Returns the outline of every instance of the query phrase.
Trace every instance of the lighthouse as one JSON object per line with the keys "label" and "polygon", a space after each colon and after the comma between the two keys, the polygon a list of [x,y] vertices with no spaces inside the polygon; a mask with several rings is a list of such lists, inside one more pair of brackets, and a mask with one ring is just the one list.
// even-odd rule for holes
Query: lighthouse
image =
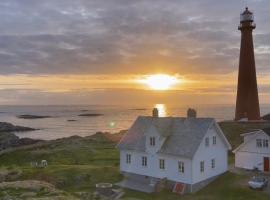
{"label": "lighthouse", "polygon": [[256,75],[255,58],[254,54],[253,37],[252,33],[256,26],[254,22],[254,16],[252,12],[247,8],[246,8],[244,12],[240,15],[240,24],[238,28],[241,32],[241,43],[240,52],[238,82],[237,95],[235,116],[235,120],[247,119],[250,120],[260,120],[260,113],[258,93]]}

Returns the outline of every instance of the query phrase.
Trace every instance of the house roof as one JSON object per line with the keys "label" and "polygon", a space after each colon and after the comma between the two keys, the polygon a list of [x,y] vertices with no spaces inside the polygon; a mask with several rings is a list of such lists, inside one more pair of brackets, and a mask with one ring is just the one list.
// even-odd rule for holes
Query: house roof
{"label": "house roof", "polygon": [[207,132],[209,128],[216,121],[212,118],[195,118],[191,117],[187,118],[171,117],[149,117],[139,116],[135,122],[126,134],[119,143],[117,147],[122,150],[132,150],[145,152],[146,148],[146,138],[147,130],[152,127],[155,127],[159,134],[163,137],[165,137],[165,141],[162,146],[158,152],[161,153],[192,158],[196,152],[202,140]]}
{"label": "house roof", "polygon": [[270,127],[268,128],[260,129],[250,132],[243,134],[240,135],[244,137],[247,136],[252,136],[247,140],[245,141],[241,144],[234,150],[233,149],[233,153],[235,153],[242,149],[245,145],[255,139],[258,134],[265,134],[269,136],[270,138]]}

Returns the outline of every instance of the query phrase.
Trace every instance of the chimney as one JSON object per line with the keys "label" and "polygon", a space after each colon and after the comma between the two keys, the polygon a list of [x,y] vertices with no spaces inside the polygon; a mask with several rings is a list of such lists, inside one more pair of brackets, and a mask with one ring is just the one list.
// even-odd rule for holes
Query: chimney
{"label": "chimney", "polygon": [[187,111],[187,117],[191,117],[196,118],[197,117],[197,113],[195,109],[189,108]]}
{"label": "chimney", "polygon": [[159,112],[157,108],[154,108],[152,112],[152,116],[155,117],[159,117]]}

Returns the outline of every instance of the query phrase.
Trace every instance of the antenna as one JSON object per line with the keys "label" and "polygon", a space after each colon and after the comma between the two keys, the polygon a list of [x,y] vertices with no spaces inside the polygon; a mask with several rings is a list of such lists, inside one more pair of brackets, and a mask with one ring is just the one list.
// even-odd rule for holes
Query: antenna
{"label": "antenna", "polygon": [[246,8],[248,7],[248,0],[244,0],[245,9]]}

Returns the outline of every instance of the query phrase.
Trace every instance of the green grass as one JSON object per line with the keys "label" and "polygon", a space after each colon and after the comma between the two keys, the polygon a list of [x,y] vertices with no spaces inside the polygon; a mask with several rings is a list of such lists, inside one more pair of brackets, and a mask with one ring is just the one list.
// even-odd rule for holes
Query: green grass
{"label": "green grass", "polygon": [[[78,192],[93,192],[95,189],[95,184],[101,182],[108,182],[115,183],[123,179],[119,172],[119,152],[115,147],[115,143],[109,141],[100,134],[93,136],[84,138],[76,137],[48,142],[41,146],[18,150],[0,156],[0,168],[18,169],[23,173],[18,180],[40,180],[49,182],[55,185],[59,189],[65,191],[67,194],[74,195]],[[249,177],[237,175],[231,173],[227,173],[220,177],[198,193],[190,195],[185,195],[181,197],[168,191],[164,191],[157,194],[147,194],[130,190],[126,190],[126,195],[121,199],[126,200],[173,200],[177,199],[190,200],[194,199],[203,200],[231,200],[235,199],[240,200],[269,199],[270,195],[263,192],[251,191],[246,184]],[[220,125],[233,147],[237,147],[242,141],[240,134],[244,133],[250,130],[266,127],[266,124],[243,124],[222,122]],[[49,166],[45,169],[30,167],[30,162],[43,160],[48,160]],[[22,191],[16,190],[9,190],[8,193],[18,197]],[[233,164],[234,160],[233,154],[229,155],[229,163]],[[3,192],[0,191],[0,200]],[[39,195],[42,196],[41,192]]]}

